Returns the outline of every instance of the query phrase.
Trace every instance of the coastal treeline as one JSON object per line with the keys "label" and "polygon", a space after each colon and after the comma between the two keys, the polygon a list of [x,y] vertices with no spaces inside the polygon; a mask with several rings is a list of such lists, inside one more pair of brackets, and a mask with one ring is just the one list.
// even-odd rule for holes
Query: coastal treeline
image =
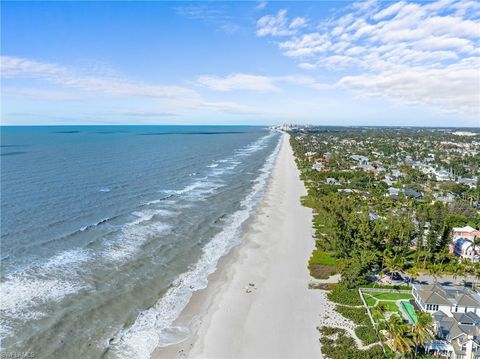
{"label": "coastal treeline", "polygon": [[[449,251],[452,228],[469,225],[477,229],[480,222],[478,211],[479,185],[472,188],[452,181],[438,182],[416,169],[409,167],[402,159],[420,160],[425,156],[438,159],[438,164],[443,165],[442,157],[446,157],[435,145],[435,140],[442,143],[443,133],[437,135],[433,132],[413,132],[381,131],[380,137],[376,130],[364,131],[341,131],[322,130],[311,133],[294,133],[291,137],[291,142],[301,174],[309,193],[303,200],[303,205],[313,208],[316,249],[309,264],[313,276],[322,278],[336,272],[343,272],[342,280],[350,288],[367,283],[372,274],[402,272],[415,279],[419,273],[429,273],[435,276],[445,272],[455,276],[471,275],[480,277],[480,264],[467,260],[461,260]],[[464,175],[467,168],[477,174],[479,163],[468,156],[459,156],[457,160],[450,160],[448,164]],[[393,186],[400,191],[393,196],[389,190]],[[370,165],[358,166],[358,158]],[[323,165],[315,168],[315,162]],[[444,202],[446,195],[450,200]],[[480,238],[476,244],[480,247]]]}

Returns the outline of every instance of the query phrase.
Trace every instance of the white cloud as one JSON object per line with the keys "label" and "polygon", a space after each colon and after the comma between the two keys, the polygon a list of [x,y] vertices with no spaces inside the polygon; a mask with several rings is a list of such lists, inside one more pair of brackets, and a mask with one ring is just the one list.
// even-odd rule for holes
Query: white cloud
{"label": "white cloud", "polygon": [[314,77],[302,75],[270,76],[255,75],[251,74],[235,73],[223,77],[208,75],[201,76],[196,80],[199,84],[215,91],[225,92],[236,91],[246,91],[262,93],[272,92],[276,92],[281,90],[280,84],[287,84],[304,87],[308,87],[318,89],[323,89],[326,85],[317,81]]}
{"label": "white cloud", "polygon": [[221,6],[209,6],[205,4],[194,4],[190,5],[178,7],[177,6],[176,11],[178,15],[187,17],[189,19],[201,21],[206,24],[213,26],[222,31],[228,34],[232,34],[237,32],[240,30],[240,26],[236,22],[234,18],[228,14],[226,12]]}
{"label": "white cloud", "polygon": [[285,36],[292,35],[298,32],[299,29],[305,26],[307,22],[305,18],[301,17],[297,17],[290,21],[287,17],[287,10],[282,9],[275,15],[267,15],[260,18],[257,22],[257,36],[261,37],[269,35],[274,36]]}
{"label": "white cloud", "polygon": [[317,68],[317,65],[312,63],[304,62],[303,62],[298,65],[298,66],[303,69],[308,70],[313,70]]}
{"label": "white cloud", "polygon": [[267,5],[268,4],[267,1],[261,1],[256,5],[256,9],[259,10],[263,10]]}
{"label": "white cloud", "polygon": [[401,70],[397,69],[374,74],[369,74],[354,76],[345,76],[338,81],[337,86],[343,88],[356,90],[360,94],[367,96],[384,97],[389,97],[401,102],[414,105],[425,104],[446,109],[446,110],[480,114],[480,86],[478,70],[480,66],[480,61],[476,59],[469,59],[441,68],[409,67]]}
{"label": "white cloud", "polygon": [[403,1],[399,1],[387,7],[373,15],[373,19],[376,20],[380,20],[393,15],[397,13],[402,7],[406,5],[407,4]]}
{"label": "white cloud", "polygon": [[42,80],[69,88],[77,89],[82,91],[102,93],[107,95],[114,96],[121,95],[166,98],[184,96],[192,97],[196,95],[193,91],[183,87],[175,86],[166,86],[152,85],[129,81],[118,77],[110,76],[99,76],[96,74],[80,73],[60,65],[44,63],[29,59],[6,56],[1,56],[1,75],[5,78],[30,78]]}
{"label": "white cloud", "polygon": [[279,46],[280,48],[285,50],[284,55],[291,57],[305,57],[313,55],[324,52],[329,49],[332,45],[327,36],[316,33],[309,33],[303,35],[299,37],[294,37],[287,41],[280,43]]}
{"label": "white cloud", "polygon": [[197,80],[198,83],[213,90],[225,92],[229,91],[242,90],[258,92],[270,92],[279,90],[273,83],[273,81],[269,78],[264,76],[245,74],[237,73],[223,77],[208,75],[200,76]]}
{"label": "white cloud", "polygon": [[[326,68],[333,71],[331,77],[338,88],[362,90],[369,96],[387,96],[409,104],[422,104],[450,111],[477,113],[480,100],[480,88],[474,85],[480,83],[480,71],[478,46],[480,39],[480,5],[469,0],[443,0],[422,3],[403,1],[393,3],[372,1],[359,2],[346,7],[341,15],[336,15],[323,21],[315,32],[298,31],[289,35],[285,12],[274,15],[268,15],[260,19],[275,19],[288,37],[278,43],[279,50],[286,56],[297,60],[300,68],[307,70]],[[278,32],[271,30],[261,34],[277,36]],[[458,71],[458,76],[453,76],[453,70]],[[404,92],[405,88],[416,90]],[[436,76],[427,81],[428,76]],[[428,84],[434,82],[435,88]],[[432,94],[437,94],[437,101]]]}
{"label": "white cloud", "polygon": [[[109,97],[126,97],[160,101],[163,106],[177,110],[187,110],[191,109],[212,110],[228,113],[251,113],[256,110],[230,102],[218,102],[205,100],[195,91],[186,87],[166,85],[157,85],[128,80],[117,76],[92,73],[83,73],[61,65],[45,63],[29,59],[7,56],[0,56],[1,74],[3,78],[19,78],[42,81],[59,86],[64,89],[77,90],[76,96],[92,97],[100,94]],[[38,99],[46,97],[36,90],[22,89],[22,91],[7,88],[3,86],[2,93],[16,96],[31,97],[36,95]],[[55,91],[55,96],[59,99],[61,91]],[[64,95],[69,96],[71,91]]]}

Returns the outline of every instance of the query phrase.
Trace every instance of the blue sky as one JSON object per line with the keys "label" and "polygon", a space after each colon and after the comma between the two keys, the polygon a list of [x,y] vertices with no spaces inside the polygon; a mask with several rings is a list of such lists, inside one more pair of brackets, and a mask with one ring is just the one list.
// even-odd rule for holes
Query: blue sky
{"label": "blue sky", "polygon": [[370,0],[363,2],[330,1],[320,2],[67,2],[2,2],[2,62],[2,124],[271,124],[288,122],[333,125],[379,125],[480,126],[480,4],[470,0],[443,0],[427,2],[383,2]]}

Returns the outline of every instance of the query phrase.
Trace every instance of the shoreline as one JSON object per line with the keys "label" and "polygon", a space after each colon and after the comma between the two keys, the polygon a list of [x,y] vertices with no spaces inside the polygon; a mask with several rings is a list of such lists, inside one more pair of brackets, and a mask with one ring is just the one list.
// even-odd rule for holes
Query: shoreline
{"label": "shoreline", "polygon": [[316,328],[320,323],[320,316],[325,299],[321,291],[308,289],[308,284],[312,279],[308,272],[307,263],[314,246],[311,209],[304,207],[300,204],[300,197],[306,193],[295,164],[288,134],[283,134],[282,144],[274,164],[265,193],[251,219],[246,224],[241,243],[220,259],[216,271],[209,276],[207,288],[195,292],[174,325],[190,329],[190,335],[179,343],[155,350],[151,357],[155,359],[195,357],[206,357],[321,358],[319,334]]}

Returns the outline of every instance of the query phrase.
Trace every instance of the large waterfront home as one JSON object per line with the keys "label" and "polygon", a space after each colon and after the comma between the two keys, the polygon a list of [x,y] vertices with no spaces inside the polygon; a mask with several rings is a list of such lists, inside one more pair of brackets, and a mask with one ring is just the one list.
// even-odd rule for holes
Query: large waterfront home
{"label": "large waterfront home", "polygon": [[412,293],[419,308],[423,311],[427,311],[432,314],[438,311],[443,311],[446,315],[451,316],[455,313],[461,313],[472,312],[480,314],[480,295],[467,287],[459,286],[445,286],[436,284],[432,285],[427,285],[413,284]]}
{"label": "large waterfront home", "polygon": [[434,326],[437,339],[425,346],[427,351],[443,357],[455,359],[480,359],[480,316],[480,295],[469,288],[458,286],[426,285],[414,284],[412,288],[412,293],[416,303],[420,310],[430,312],[434,319]]}

